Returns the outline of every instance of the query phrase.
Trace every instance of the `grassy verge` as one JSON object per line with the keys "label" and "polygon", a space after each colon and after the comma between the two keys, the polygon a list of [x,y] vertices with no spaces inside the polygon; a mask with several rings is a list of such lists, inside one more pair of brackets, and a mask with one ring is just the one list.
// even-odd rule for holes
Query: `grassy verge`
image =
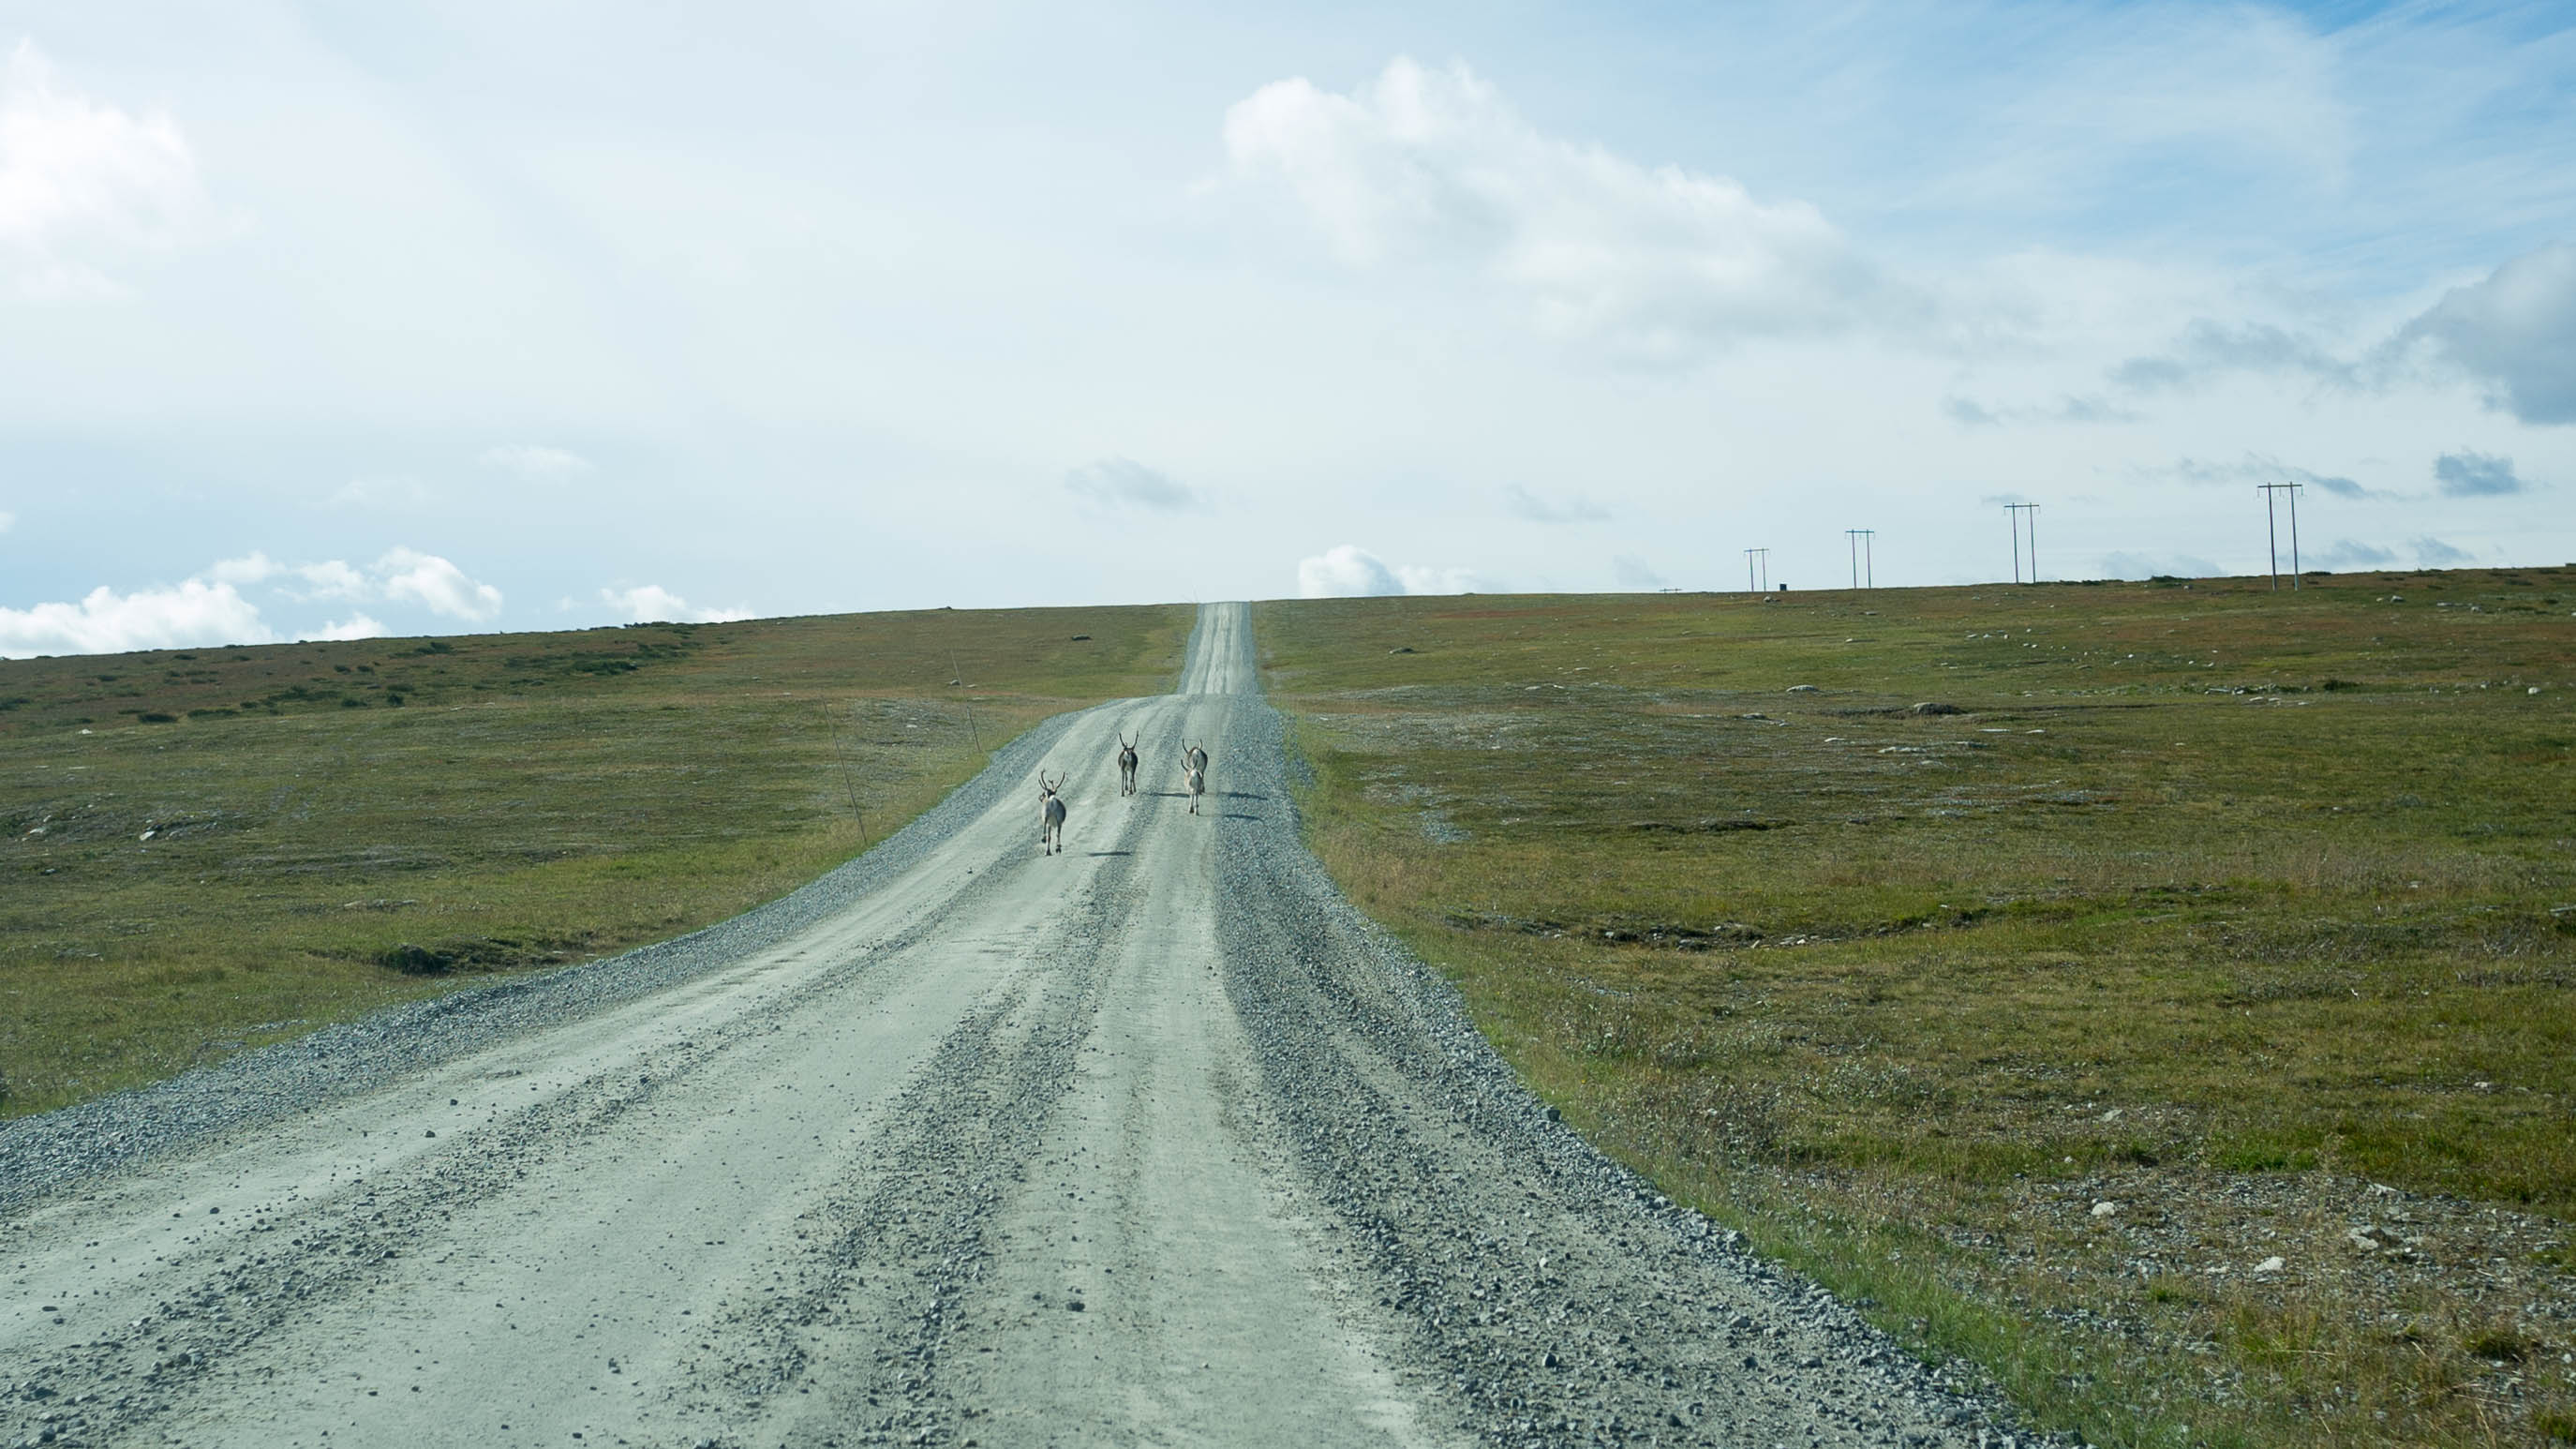
{"label": "grassy verge", "polygon": [[1317,774],[1307,807],[1314,845],[1355,899],[1453,977],[1494,1042],[1595,1141],[1849,1296],[1926,1354],[1974,1359],[2039,1419],[2109,1444],[2442,1445],[2576,1442],[2576,762],[2576,571],[2339,576],[2292,595],[2217,581],[1726,597],[1384,599],[1265,605],[1256,618],[1269,680]]}
{"label": "grassy verge", "polygon": [[987,752],[1048,713],[1170,687],[1192,617],[1181,607],[862,615],[525,635],[319,643],[0,662],[0,1114],[55,1108],[489,974],[579,960],[701,927],[792,889],[881,838],[980,768]]}

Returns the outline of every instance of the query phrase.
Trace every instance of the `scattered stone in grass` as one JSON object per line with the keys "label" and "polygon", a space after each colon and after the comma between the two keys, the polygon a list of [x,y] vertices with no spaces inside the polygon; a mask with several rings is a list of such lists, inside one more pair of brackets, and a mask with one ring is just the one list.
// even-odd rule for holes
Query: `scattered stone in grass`
{"label": "scattered stone in grass", "polygon": [[2111,1217],[2117,1214],[2119,1207],[2115,1202],[2104,1200],[2094,1202],[2090,1211],[2092,1216],[2098,1219]]}
{"label": "scattered stone in grass", "polygon": [[2374,1224],[2365,1224],[2347,1231],[2346,1240],[2357,1248],[2372,1252],[2395,1250],[2403,1247],[2403,1240],[2393,1229]]}
{"label": "scattered stone in grass", "polygon": [[1805,692],[1821,692],[1819,687],[1807,684],[1802,684],[1788,687],[1786,692],[1800,693]]}
{"label": "scattered stone in grass", "polygon": [[2255,1265],[2254,1271],[2259,1274],[2266,1274],[2281,1271],[2285,1266],[2285,1261],[2280,1255],[2272,1255]]}
{"label": "scattered stone in grass", "polygon": [[1945,716],[1966,713],[1960,707],[1939,701],[1923,701],[1912,706],[1910,712],[1919,716]]}

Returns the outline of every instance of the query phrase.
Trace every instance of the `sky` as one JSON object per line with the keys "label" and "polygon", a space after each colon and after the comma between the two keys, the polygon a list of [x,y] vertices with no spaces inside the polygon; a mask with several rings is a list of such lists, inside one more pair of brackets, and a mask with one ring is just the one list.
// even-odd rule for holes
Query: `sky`
{"label": "sky", "polygon": [[1413,592],[1743,588],[1753,547],[1775,586],[1846,587],[1858,528],[1879,586],[2012,578],[2011,503],[2036,503],[2028,563],[2049,579],[2252,573],[2268,567],[2264,483],[2296,483],[2301,563],[2332,569],[2576,562],[2576,5],[1993,4],[1206,6],[944,3],[166,3],[0,0],[0,656],[829,612]]}

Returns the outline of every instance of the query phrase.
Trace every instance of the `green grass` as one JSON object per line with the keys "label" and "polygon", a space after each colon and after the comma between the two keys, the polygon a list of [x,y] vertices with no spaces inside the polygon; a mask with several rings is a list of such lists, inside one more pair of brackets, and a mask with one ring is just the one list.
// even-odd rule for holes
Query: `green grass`
{"label": "green grass", "polygon": [[1171,686],[1192,612],[1175,607],[885,614],[521,635],[302,644],[0,662],[0,1113],[19,1115],[68,1104],[490,974],[577,961],[701,927],[795,888],[882,837],[980,768],[987,752],[1051,712]]}
{"label": "green grass", "polygon": [[[2109,1443],[2377,1444],[2526,1442],[2573,1402],[2562,1360],[2576,1308],[2558,1231],[2576,1212],[2576,571],[2334,577],[2293,595],[2222,581],[1719,597],[1385,599],[1264,605],[1256,619],[1269,679],[1317,776],[1307,807],[1314,845],[1354,898],[1457,980],[1482,1028],[1593,1139],[1855,1299],[1928,1354],[1974,1358],[2042,1419]],[[2342,1234],[2371,1213],[2370,1181],[2438,1196],[2424,1265],[2362,1262]],[[2521,1265],[2498,1277],[2468,1270],[2493,1248]],[[2532,1343],[2508,1370],[2475,1348]]]}

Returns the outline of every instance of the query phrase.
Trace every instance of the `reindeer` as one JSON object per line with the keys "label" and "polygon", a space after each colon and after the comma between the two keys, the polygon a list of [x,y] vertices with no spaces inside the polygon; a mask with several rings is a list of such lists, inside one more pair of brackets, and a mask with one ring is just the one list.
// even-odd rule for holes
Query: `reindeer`
{"label": "reindeer", "polygon": [[1209,761],[1209,755],[1203,748],[1195,744],[1185,746],[1184,758],[1186,768],[1204,774]]}
{"label": "reindeer", "polygon": [[1050,784],[1042,770],[1041,775],[1041,834],[1042,854],[1059,853],[1062,848],[1061,835],[1067,816],[1067,809],[1058,792],[1068,777],[1060,777]]}
{"label": "reindeer", "polygon": [[1193,764],[1185,767],[1185,787],[1190,800],[1189,813],[1195,815],[1199,813],[1200,798],[1205,792],[1205,783],[1203,766]]}
{"label": "reindeer", "polygon": [[1121,796],[1130,796],[1136,794],[1136,779],[1139,763],[1139,757],[1135,744],[1127,741],[1122,732],[1119,736],[1121,747],[1116,757],[1121,779]]}

